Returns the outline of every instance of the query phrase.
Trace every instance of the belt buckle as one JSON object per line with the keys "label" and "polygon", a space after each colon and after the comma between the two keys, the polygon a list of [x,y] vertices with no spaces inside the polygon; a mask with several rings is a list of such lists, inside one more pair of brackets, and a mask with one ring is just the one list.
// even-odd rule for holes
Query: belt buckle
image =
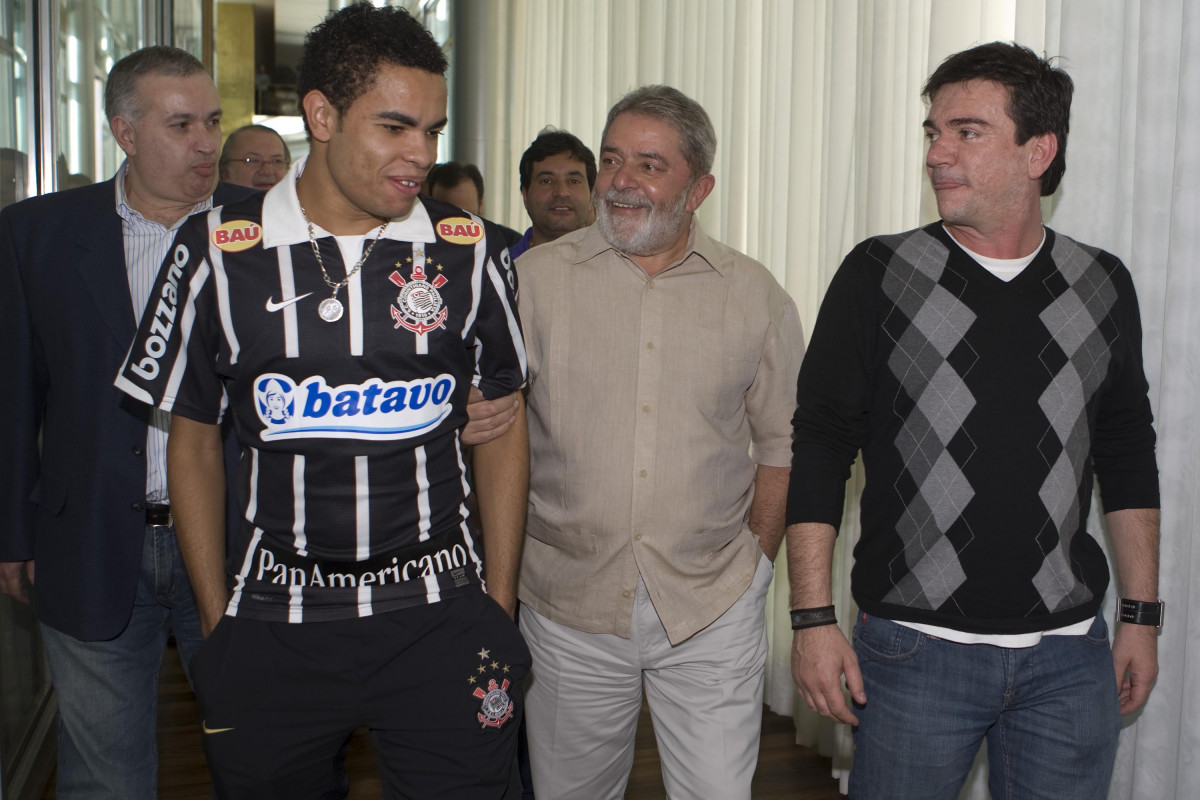
{"label": "belt buckle", "polygon": [[[169,527],[173,526],[173,515],[168,504],[147,504],[146,511],[147,523],[152,527]],[[161,516],[165,511],[165,521],[161,521]]]}

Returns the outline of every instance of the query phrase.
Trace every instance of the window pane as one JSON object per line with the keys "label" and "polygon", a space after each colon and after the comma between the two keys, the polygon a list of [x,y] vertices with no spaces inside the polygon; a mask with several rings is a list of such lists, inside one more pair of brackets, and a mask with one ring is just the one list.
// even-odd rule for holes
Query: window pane
{"label": "window pane", "polygon": [[59,78],[57,111],[60,136],[57,160],[57,189],[103,180],[111,176],[124,157],[113,139],[104,116],[103,103],[103,85],[108,72],[116,61],[142,46],[142,5],[140,0],[97,0],[90,2],[59,0]]}
{"label": "window pane", "polygon": [[34,158],[30,148],[31,136],[31,83],[32,30],[29,0],[4,0],[0,5],[0,106],[6,113],[0,115],[0,208],[34,194],[36,188]]}
{"label": "window pane", "polygon": [[186,51],[204,62],[203,43],[203,6],[204,0],[174,0],[172,9],[173,45]]}

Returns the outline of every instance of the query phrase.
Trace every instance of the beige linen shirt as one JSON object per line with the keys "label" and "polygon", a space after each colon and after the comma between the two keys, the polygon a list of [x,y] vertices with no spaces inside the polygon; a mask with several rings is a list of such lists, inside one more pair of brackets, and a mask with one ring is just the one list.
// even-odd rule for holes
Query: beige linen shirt
{"label": "beige linen shirt", "polygon": [[757,464],[785,467],[791,464],[791,421],[804,340],[796,306],[764,266],[708,237],[694,221],[686,253],[680,262],[652,278],[607,243],[593,225],[532,249],[519,259],[520,306],[529,364],[530,503],[519,590],[520,600],[547,618],[579,630],[628,637],[639,575],[672,644],[684,640],[723,614],[750,586],[761,551],[747,524]]}

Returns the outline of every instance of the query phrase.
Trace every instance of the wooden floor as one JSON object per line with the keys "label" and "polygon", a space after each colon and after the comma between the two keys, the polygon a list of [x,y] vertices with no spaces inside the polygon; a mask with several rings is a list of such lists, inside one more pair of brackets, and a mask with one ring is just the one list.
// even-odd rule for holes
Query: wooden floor
{"label": "wooden floor", "polygon": [[[159,796],[163,800],[211,800],[211,786],[200,741],[198,709],[183,674],[176,650],[172,647],[167,650],[160,680],[159,700],[160,754]],[[794,743],[794,730],[790,719],[765,711],[759,761],[751,795],[757,800],[841,800],[836,783],[830,776],[830,761]],[[634,763],[625,800],[658,800],[665,797],[650,715],[644,706],[637,735]],[[351,779],[350,800],[382,800],[381,784],[376,774],[374,758],[364,731],[360,732],[352,739],[347,758],[347,768]],[[43,800],[56,798],[53,780],[43,795]]]}

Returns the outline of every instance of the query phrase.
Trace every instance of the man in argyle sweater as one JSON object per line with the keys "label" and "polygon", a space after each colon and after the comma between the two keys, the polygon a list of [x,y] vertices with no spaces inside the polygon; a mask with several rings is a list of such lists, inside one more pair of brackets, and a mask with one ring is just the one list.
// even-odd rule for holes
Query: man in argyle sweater
{"label": "man in argyle sweater", "polygon": [[[1107,792],[1122,714],[1142,706],[1156,675],[1158,480],[1136,297],[1129,273],[1116,257],[1043,227],[1039,197],[1053,193],[1063,173],[1072,82],[1068,76],[1025,48],[993,42],[949,57],[926,83],[928,153],[926,163],[942,220],[919,230],[866,240],[848,255],[829,287],[800,376],[788,516],[796,681],[810,708],[856,726],[852,798],[955,798],[982,741],[987,740],[993,798],[1096,798]],[[860,609],[852,646],[833,623],[829,570],[849,466],[860,449],[868,478],[862,500],[862,538],[856,548],[851,590]],[[1086,529],[1094,476],[1099,480],[1120,583],[1122,615],[1111,650],[1100,608],[1109,577],[1104,552]],[[843,674],[855,706],[848,708],[838,680]]]}

